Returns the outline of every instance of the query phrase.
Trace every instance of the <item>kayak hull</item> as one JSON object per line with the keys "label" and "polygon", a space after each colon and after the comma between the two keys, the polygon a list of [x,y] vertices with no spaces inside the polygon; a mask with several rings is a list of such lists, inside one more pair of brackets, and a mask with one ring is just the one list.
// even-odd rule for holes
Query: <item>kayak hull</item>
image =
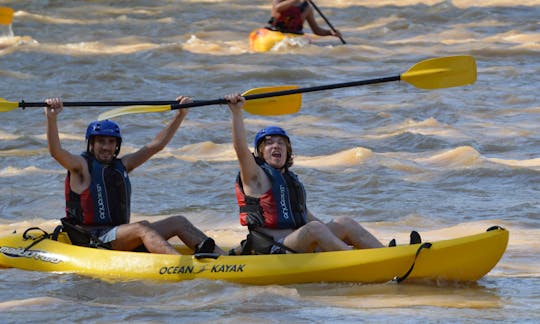
{"label": "kayak hull", "polygon": [[256,52],[265,52],[269,51],[278,43],[282,41],[287,38],[306,38],[306,36],[298,34],[287,33],[283,33],[278,31],[274,31],[264,28],[254,29],[250,34],[249,37],[250,50]]}
{"label": "kayak hull", "polygon": [[509,234],[507,230],[497,227],[496,229],[477,234],[454,239],[431,242],[431,247],[419,250],[420,244],[370,249],[346,251],[313,253],[269,255],[228,256],[197,258],[190,254],[190,250],[184,247],[181,252],[186,254],[180,256],[134,252],[115,251],[74,246],[69,243],[69,239],[62,232],[58,240],[44,239],[30,247],[42,235],[40,231],[30,232],[34,239],[23,239],[23,234],[15,233],[0,238],[0,267],[9,267],[27,270],[61,273],[73,273],[102,279],[123,280],[138,280],[177,281],[197,279],[220,280],[238,283],[259,285],[308,283],[319,282],[342,282],[375,283],[386,282],[405,275],[414,263],[414,266],[407,280],[415,279],[457,282],[476,281],[488,273],[498,262],[506,250]]}

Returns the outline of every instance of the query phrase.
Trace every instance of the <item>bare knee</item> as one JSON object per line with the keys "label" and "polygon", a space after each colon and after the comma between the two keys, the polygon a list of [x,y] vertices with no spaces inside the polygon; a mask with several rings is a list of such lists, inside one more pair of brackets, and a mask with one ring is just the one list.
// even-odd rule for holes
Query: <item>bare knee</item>
{"label": "bare knee", "polygon": [[352,229],[359,226],[359,224],[355,221],[349,217],[343,216],[341,216],[329,222],[327,225],[333,233],[339,237],[343,238]]}
{"label": "bare knee", "polygon": [[308,236],[309,237],[319,237],[321,233],[322,233],[329,230],[328,229],[325,224],[322,223],[318,221],[311,221],[306,224],[300,229],[303,233],[303,234]]}
{"label": "bare knee", "polygon": [[112,248],[119,250],[131,250],[144,243],[145,238],[152,229],[147,222],[143,221],[143,222],[132,223],[128,224],[120,225],[117,231],[117,238],[112,243]]}
{"label": "bare knee", "polygon": [[141,221],[134,223],[133,224],[142,228],[146,227],[150,227],[150,223],[146,220],[142,220],[144,221]]}
{"label": "bare knee", "polygon": [[195,240],[188,237],[185,236],[190,233],[196,233],[197,239],[195,244],[204,239],[204,235],[199,233],[197,229],[193,225],[187,218],[181,215],[175,215],[155,222],[151,225],[163,238],[167,240],[177,235],[183,242],[186,238],[188,241]]}
{"label": "bare knee", "polygon": [[150,226],[160,233],[176,232],[178,228],[186,227],[190,223],[187,218],[181,215],[177,215],[175,216],[171,216],[161,220],[151,223]]}
{"label": "bare knee", "polygon": [[132,233],[137,233],[137,236],[141,238],[144,237],[145,234],[152,230],[150,223],[147,221],[142,221],[138,222],[130,224],[130,231],[134,232]]}
{"label": "bare knee", "polygon": [[343,227],[358,226],[358,224],[356,221],[349,217],[343,216],[339,216],[341,217],[338,217],[331,222]]}
{"label": "bare knee", "polygon": [[[317,250],[322,251],[331,251],[344,250],[348,249],[348,246],[332,233],[326,224],[318,221],[311,221],[297,230],[297,235],[293,237],[296,239],[294,242],[299,251],[306,252],[312,252]],[[286,238],[285,243],[288,243]],[[296,234],[294,233],[290,235]]]}
{"label": "bare knee", "polygon": [[325,225],[320,222],[316,221],[312,221],[307,223],[285,238],[283,243],[287,246],[301,252],[312,252],[318,245],[321,234],[324,229]]}

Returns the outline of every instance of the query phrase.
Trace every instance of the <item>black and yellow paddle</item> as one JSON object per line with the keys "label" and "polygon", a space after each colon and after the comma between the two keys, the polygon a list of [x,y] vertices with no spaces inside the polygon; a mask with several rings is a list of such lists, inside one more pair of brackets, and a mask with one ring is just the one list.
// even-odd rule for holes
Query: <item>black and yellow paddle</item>
{"label": "black and yellow paddle", "polygon": [[[298,86],[282,86],[255,88],[247,91],[242,94],[247,101],[243,109],[252,114],[271,116],[276,115],[291,114],[299,111],[301,104],[301,93],[381,83],[396,81],[404,81],[420,89],[435,89],[461,86],[471,84],[476,81],[476,64],[473,56],[452,56],[447,57],[428,59],[417,63],[403,74],[395,76],[359,81],[332,84],[305,88],[298,88]],[[175,101],[124,101],[102,102],[64,102],[64,106],[124,106],[106,112],[99,115],[99,119],[106,119],[128,114],[140,113],[161,112],[177,109],[228,103],[224,98],[214,100],[196,101],[186,104],[179,104]],[[5,112],[20,108],[45,106],[45,102],[9,102],[4,99],[0,98],[0,112]]]}
{"label": "black and yellow paddle", "polygon": [[[195,101],[190,103],[179,105],[177,101],[115,101],[75,102],[62,102],[65,107],[106,107],[123,106],[123,107],[108,112],[112,115],[116,116],[125,114],[138,113],[161,112],[181,108],[186,108],[219,104],[227,104],[226,99],[215,99],[217,100]],[[244,105],[244,110],[250,113],[260,115],[279,115],[295,113],[300,110],[302,98],[300,94],[290,94],[292,95],[274,96],[269,96],[256,100],[251,100]],[[293,90],[299,88],[296,86],[273,86],[271,87],[263,87],[250,89],[242,94],[245,97],[251,99],[261,93],[273,93]],[[45,102],[10,102],[0,97],[0,112],[7,112],[18,108],[41,107],[46,106]]]}
{"label": "black and yellow paddle", "polygon": [[0,7],[0,25],[9,25],[12,23],[14,12],[12,8],[6,7]]}
{"label": "black and yellow paddle", "polygon": [[[295,86],[284,86],[292,88],[273,92],[265,91],[252,92],[248,95],[243,94],[247,101],[246,107],[251,100],[255,100],[254,104],[250,105],[253,109],[251,113],[262,115],[277,115],[294,113],[298,111],[297,101],[293,104],[289,102],[290,95],[332,89],[365,85],[396,81],[404,81],[411,84],[420,89],[433,89],[446,88],[467,85],[475,82],[477,73],[475,59],[471,56],[452,56],[447,57],[428,59],[417,63],[406,72],[400,75],[389,77],[349,82],[302,88]],[[197,102],[190,104],[181,104],[176,103],[169,106],[153,107],[148,106],[126,107],[110,110],[99,115],[99,119],[107,119],[126,114],[137,113],[158,112],[175,109],[206,105],[227,103],[225,99],[216,99],[216,100]],[[276,102],[266,102],[258,107],[257,101],[276,96]],[[287,96],[280,100],[281,96]],[[301,100],[301,98],[295,98],[295,100]],[[267,87],[262,89],[271,89]]]}

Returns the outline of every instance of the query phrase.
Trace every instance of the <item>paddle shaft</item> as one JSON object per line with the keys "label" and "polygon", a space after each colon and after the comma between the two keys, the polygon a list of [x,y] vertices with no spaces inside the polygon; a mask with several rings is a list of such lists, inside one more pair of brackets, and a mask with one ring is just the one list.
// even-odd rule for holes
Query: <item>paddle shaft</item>
{"label": "paddle shaft", "polygon": [[[171,105],[171,109],[175,109],[196,107],[220,104],[227,104],[227,100],[220,98],[220,99],[196,101],[190,103],[180,104],[176,101],[118,101],[74,102],[63,102],[63,107],[103,107],[136,106],[144,105],[145,106],[158,106]],[[246,100],[288,95],[287,90],[283,91],[272,92],[265,94],[250,95],[246,96]],[[44,102],[27,102],[21,101],[18,106],[23,109],[33,107],[45,107],[48,105]]]}
{"label": "paddle shaft", "polygon": [[[358,81],[339,83],[327,85],[309,87],[287,90],[264,93],[249,95],[243,97],[247,100],[250,100],[289,95],[303,93],[349,87],[389,82],[398,81],[402,78],[399,75],[390,77],[380,78]],[[178,104],[177,102],[171,105],[171,109],[187,108],[191,107],[208,105],[219,104],[226,104],[227,100],[223,99],[219,99],[204,101],[199,101],[187,104]]]}
{"label": "paddle shaft", "polygon": [[[227,100],[223,98],[218,99],[195,101],[190,103],[180,104],[176,101],[112,101],[80,102],[63,102],[63,106],[68,107],[105,107],[132,106],[145,105],[152,106],[171,105],[171,109],[175,109],[196,107],[223,104],[227,104]],[[287,90],[270,92],[244,96],[246,100],[250,100],[281,96],[325,90],[349,87],[388,82],[396,81],[400,81],[400,76],[395,76],[389,77],[357,81],[310,87]],[[46,107],[46,102],[29,102],[21,101],[18,106],[23,109],[31,107]]]}
{"label": "paddle shaft", "polygon": [[[103,107],[122,106],[145,105],[168,105],[178,103],[177,101],[99,101],[93,102],[89,101],[79,102],[67,102],[63,102],[63,106],[68,107]],[[18,106],[23,109],[31,107],[45,107],[48,105],[44,102],[29,102],[21,101]]]}
{"label": "paddle shaft", "polygon": [[[63,106],[68,107],[106,107],[131,106],[146,105],[150,106],[173,105],[179,105],[177,101],[172,101],[167,101],[98,101],[94,102],[90,101],[78,102],[68,102],[70,101],[63,102]],[[185,108],[218,104],[225,104],[228,102],[224,99],[215,99],[217,100],[200,101],[196,101],[186,104],[182,104],[180,108]],[[44,102],[29,102],[21,101],[18,106],[23,109],[31,107],[45,107],[48,105]]]}
{"label": "paddle shaft", "polygon": [[[310,0],[308,0],[308,1],[318,13],[323,19],[331,29],[334,33],[337,33],[336,29],[333,26],[325,16],[315,4]],[[341,44],[346,44],[345,40],[340,36],[336,35],[340,40],[343,43]]]}

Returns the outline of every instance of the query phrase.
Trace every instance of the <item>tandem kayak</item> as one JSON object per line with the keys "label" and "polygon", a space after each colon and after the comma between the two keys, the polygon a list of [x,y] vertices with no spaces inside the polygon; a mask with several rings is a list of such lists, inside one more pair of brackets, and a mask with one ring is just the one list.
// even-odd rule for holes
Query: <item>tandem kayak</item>
{"label": "tandem kayak", "polygon": [[23,233],[13,233],[0,238],[0,267],[59,273],[72,273],[102,279],[123,281],[134,280],[179,281],[197,279],[220,280],[237,283],[259,285],[334,282],[379,283],[395,280],[416,280],[460,282],[476,281],[488,273],[498,262],[506,250],[510,232],[495,225],[485,232],[458,238],[391,247],[331,252],[268,255],[224,256],[209,254],[193,255],[187,247],[177,247],[183,255],[170,255],[106,250],[71,245],[68,236],[61,231],[54,241],[51,235],[37,228],[28,229]]}
{"label": "tandem kayak", "polygon": [[252,31],[249,36],[249,40],[250,50],[257,52],[265,52],[270,50],[277,44],[285,40],[291,39],[296,41],[300,41],[304,44],[310,43],[310,39],[307,35],[288,33],[284,33],[277,31],[273,31],[266,28],[260,28]]}

